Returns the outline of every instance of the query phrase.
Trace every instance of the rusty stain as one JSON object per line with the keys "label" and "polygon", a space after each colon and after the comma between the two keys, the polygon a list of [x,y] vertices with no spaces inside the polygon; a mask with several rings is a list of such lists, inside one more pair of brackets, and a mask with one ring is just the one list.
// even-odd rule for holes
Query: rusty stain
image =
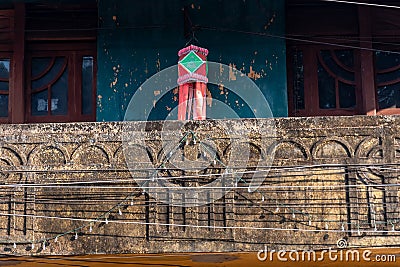
{"label": "rusty stain", "polygon": [[161,94],[161,91],[159,90],[155,90],[154,92],[154,96],[157,96]]}
{"label": "rusty stain", "polygon": [[276,17],[276,14],[273,14],[271,18],[268,22],[264,27],[265,31],[266,30],[273,24]]}
{"label": "rusty stain", "polygon": [[235,65],[232,63],[230,63],[229,66],[229,80],[234,81],[236,81],[237,78],[236,77],[234,70],[236,70],[236,65]]}
{"label": "rusty stain", "polygon": [[213,100],[211,92],[208,88],[207,86],[206,93],[206,102],[208,106],[212,107],[212,104]]}
{"label": "rusty stain", "polygon": [[115,87],[118,82],[118,77],[115,77],[113,82],[111,82],[110,87],[112,88],[114,85]]}
{"label": "rusty stain", "polygon": [[250,72],[248,73],[248,77],[252,79],[256,80],[260,78],[261,78],[261,74],[258,73],[254,71],[252,66],[250,66]]}
{"label": "rusty stain", "polygon": [[224,85],[223,84],[219,84],[219,90],[221,91],[220,94],[221,95],[223,95],[225,93],[224,90]]}
{"label": "rusty stain", "polygon": [[161,63],[159,57],[156,62],[156,66],[158,73],[161,69]]}

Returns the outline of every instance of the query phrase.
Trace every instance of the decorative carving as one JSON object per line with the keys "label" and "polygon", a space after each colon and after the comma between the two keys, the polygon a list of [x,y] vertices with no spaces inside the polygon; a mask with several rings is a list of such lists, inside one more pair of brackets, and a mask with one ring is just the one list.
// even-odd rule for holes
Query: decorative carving
{"label": "decorative carving", "polygon": [[326,138],[328,139],[323,139],[317,142],[314,146],[312,152],[313,157],[316,159],[331,159],[333,158],[338,159],[347,158],[351,158],[353,154],[350,144],[348,144],[345,140],[333,138]]}
{"label": "decorative carving", "polygon": [[[321,118],[277,119],[277,136],[243,136],[240,131],[244,127],[258,127],[255,120],[233,120],[226,124],[230,130],[228,134],[223,127],[211,127],[211,122],[196,122],[196,125],[210,125],[207,131],[200,130],[197,144],[183,142],[168,159],[168,154],[177,144],[170,146],[160,141],[162,126],[157,122],[152,122],[142,137],[145,142],[128,144],[128,150],[124,150],[119,133],[120,123],[68,124],[48,124],[44,126],[14,125],[0,126],[0,139],[4,135],[0,152],[0,184],[35,183],[64,183],[59,189],[40,187],[30,191],[16,188],[2,191],[1,198],[5,201],[0,207],[2,214],[38,215],[83,218],[95,218],[104,211],[121,202],[133,192],[137,193],[119,206],[121,213],[114,211],[109,214],[110,225],[100,222],[93,226],[91,235],[78,236],[90,253],[96,249],[88,240],[88,236],[95,238],[110,252],[128,240],[135,240],[137,247],[146,247],[151,252],[158,252],[148,240],[168,240],[176,243],[176,249],[189,248],[195,239],[218,240],[235,250],[243,246],[257,250],[260,242],[267,235],[272,242],[284,241],[295,244],[298,240],[322,246],[333,241],[345,233],[329,233],[327,240],[321,241],[319,233],[327,227],[331,230],[345,229],[350,242],[374,242],[373,236],[384,236],[381,231],[375,234],[374,229],[387,232],[388,236],[396,238],[397,232],[387,231],[392,228],[400,230],[400,222],[394,225],[393,220],[398,217],[397,205],[400,194],[397,187],[386,186],[390,183],[397,184],[397,167],[392,166],[395,162],[393,149],[400,152],[400,138],[395,136],[400,121],[395,118]],[[179,183],[189,187],[203,185],[211,181],[202,174],[221,174],[231,159],[234,170],[246,172],[236,188],[223,198],[207,206],[191,208],[174,207],[158,202],[147,194],[143,193],[131,177],[149,177],[148,173],[138,170],[129,172],[127,166],[147,170],[165,163],[164,170],[159,171],[159,175],[169,178],[180,177]],[[29,240],[53,237],[81,226],[81,222],[38,219],[19,219],[12,216],[0,216],[0,221],[4,228],[0,233],[7,240]],[[257,172],[258,176],[268,175],[259,190],[252,192],[247,187],[257,165],[267,166],[272,156],[276,159],[270,172]],[[197,170],[184,169],[184,160],[204,160]],[[251,230],[257,228],[299,229],[299,231],[285,231]],[[372,241],[366,241],[360,238],[357,232],[359,226],[361,235],[368,234]],[[112,219],[136,223],[127,225],[113,224]],[[242,154],[247,152],[247,161],[240,161]],[[125,252],[137,252],[134,245]],[[70,183],[79,183],[76,187],[69,187]],[[111,231],[118,239],[108,236]],[[132,122],[133,132],[138,124]],[[302,229],[308,230],[307,235],[301,233]],[[247,227],[251,229],[237,229],[233,227]],[[181,225],[201,226],[188,228]],[[55,253],[62,253],[54,246]],[[104,138],[105,133],[114,133]],[[137,130],[138,139],[142,132]],[[178,199],[183,196],[170,196]],[[386,187],[377,187],[384,183]],[[18,131],[18,136],[11,134]],[[83,227],[82,232],[89,231]]]}
{"label": "decorative carving", "polygon": [[381,159],[383,157],[382,140],[383,139],[371,136],[364,139],[359,143],[356,149],[355,156],[359,158],[379,158]]}
{"label": "decorative carving", "polygon": [[109,153],[105,147],[98,145],[92,145],[84,144],[76,149],[73,153],[71,157],[72,162],[74,162],[74,164],[81,165],[91,166],[96,165],[108,164],[110,163],[110,159],[109,155],[112,153]]}
{"label": "decorative carving", "polygon": [[290,160],[294,159],[305,160],[309,159],[309,154],[304,145],[299,142],[300,141],[288,140],[281,140],[283,141],[275,142],[268,150],[270,155],[274,155],[274,158],[280,160]]}
{"label": "decorative carving", "polygon": [[32,150],[28,157],[28,164],[32,166],[61,166],[66,164],[67,163],[68,155],[67,151],[63,147],[59,146],[56,147],[52,145],[50,146],[40,145],[38,146]]}

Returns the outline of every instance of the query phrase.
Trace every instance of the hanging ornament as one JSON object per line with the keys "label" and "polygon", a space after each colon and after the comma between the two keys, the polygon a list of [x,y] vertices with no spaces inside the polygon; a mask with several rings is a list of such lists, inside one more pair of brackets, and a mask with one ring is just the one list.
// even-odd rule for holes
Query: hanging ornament
{"label": "hanging ornament", "polygon": [[206,120],[206,85],[208,82],[207,74],[208,70],[207,61],[208,50],[194,45],[190,45],[182,49],[178,53],[179,58],[178,67],[178,73],[179,97],[178,116],[178,120],[188,120],[192,118],[195,120]]}

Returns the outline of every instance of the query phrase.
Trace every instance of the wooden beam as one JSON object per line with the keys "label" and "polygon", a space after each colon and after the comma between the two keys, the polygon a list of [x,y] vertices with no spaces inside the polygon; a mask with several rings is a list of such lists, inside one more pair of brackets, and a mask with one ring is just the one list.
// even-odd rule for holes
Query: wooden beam
{"label": "wooden beam", "polygon": [[10,84],[11,85],[10,90],[11,122],[14,123],[24,123],[25,108],[24,87],[25,78],[24,75],[25,71],[24,67],[25,53],[25,3],[15,3],[15,36],[13,48],[12,67],[12,78]]}
{"label": "wooden beam", "polygon": [[371,11],[370,7],[364,6],[358,6],[359,25],[360,47],[361,47],[360,54],[360,81],[362,96],[362,103],[361,113],[365,115],[376,115],[377,111],[376,91],[375,86],[374,63],[374,55],[372,41],[372,32]]}

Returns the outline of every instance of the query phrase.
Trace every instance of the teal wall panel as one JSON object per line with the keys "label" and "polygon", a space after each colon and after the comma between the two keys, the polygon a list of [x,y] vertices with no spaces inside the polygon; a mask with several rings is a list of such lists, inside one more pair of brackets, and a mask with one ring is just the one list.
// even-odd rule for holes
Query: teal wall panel
{"label": "teal wall panel", "polygon": [[[177,64],[177,51],[185,46],[183,9],[186,5],[192,23],[198,28],[194,34],[200,45],[209,49],[209,61],[220,62],[235,67],[253,79],[266,97],[275,117],[287,117],[286,62],[285,39],[275,37],[285,34],[284,1],[272,0],[249,1],[243,0],[199,0],[195,1],[161,0],[136,1],[126,0],[99,0],[100,27],[98,37],[98,90],[97,117],[98,121],[116,121],[123,120],[126,108],[132,96],[142,83],[160,70]],[[210,85],[209,90],[212,97],[230,105],[240,117],[253,117],[251,110],[239,104],[234,94],[229,94],[229,90]],[[151,120],[164,119],[177,104],[177,97],[172,90],[155,105],[156,109],[151,114]],[[155,106],[150,96],[148,100],[149,109]],[[154,96],[158,93],[155,88]]]}

